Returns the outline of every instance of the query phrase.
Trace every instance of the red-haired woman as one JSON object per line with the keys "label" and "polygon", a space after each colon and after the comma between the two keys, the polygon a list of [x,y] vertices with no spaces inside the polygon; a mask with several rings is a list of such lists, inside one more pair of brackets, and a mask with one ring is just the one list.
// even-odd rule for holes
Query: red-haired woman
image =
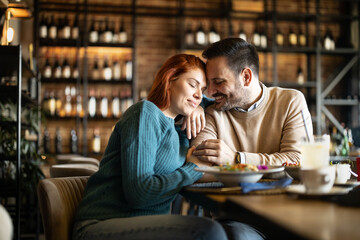
{"label": "red-haired woman", "polygon": [[84,197],[78,209],[75,220],[73,239],[194,239],[227,239],[224,230],[220,224],[208,218],[189,216],[173,215],[169,214],[171,203],[182,187],[193,183],[201,178],[202,174],[193,169],[200,164],[190,157],[192,150],[188,151],[189,143],[185,133],[175,127],[174,120],[178,115],[189,116],[189,120],[185,121],[188,128],[192,128],[192,133],[196,134],[196,121],[200,128],[204,126],[203,110],[199,110],[203,92],[206,88],[205,66],[201,60],[193,55],[179,54],[168,59],[158,72],[147,100],[136,103],[125,112],[115,127],[111,135],[98,172],[91,176],[86,187]]}

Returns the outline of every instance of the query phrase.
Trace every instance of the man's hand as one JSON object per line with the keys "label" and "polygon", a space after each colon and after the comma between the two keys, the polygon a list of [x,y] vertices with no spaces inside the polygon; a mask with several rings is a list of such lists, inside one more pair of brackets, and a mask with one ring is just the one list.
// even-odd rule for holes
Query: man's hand
{"label": "man's hand", "polygon": [[184,118],[181,130],[184,130],[186,127],[187,138],[190,139],[191,139],[191,137],[195,138],[199,132],[205,128],[205,116],[204,109],[199,105],[190,115]]}
{"label": "man's hand", "polygon": [[218,165],[225,164],[229,164],[231,165],[235,163],[236,152],[232,151],[227,145],[226,143],[221,140],[217,139],[209,139],[202,142],[202,143],[198,145],[193,153],[196,156],[202,161],[213,163]]}

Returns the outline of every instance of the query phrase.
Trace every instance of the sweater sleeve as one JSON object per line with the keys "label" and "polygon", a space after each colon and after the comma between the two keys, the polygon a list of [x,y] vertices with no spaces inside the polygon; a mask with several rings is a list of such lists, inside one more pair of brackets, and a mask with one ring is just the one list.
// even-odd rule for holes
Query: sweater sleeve
{"label": "sweater sleeve", "polygon": [[302,116],[302,111],[303,111],[307,128],[309,131],[310,136],[312,136],[313,132],[311,116],[307,106],[305,98],[301,92],[296,91],[296,93],[290,101],[278,104],[284,106],[288,105],[288,109],[281,135],[280,150],[281,151],[270,154],[262,153],[253,153],[245,152],[246,163],[254,164],[256,165],[260,164],[273,165],[280,165],[286,162],[291,163],[300,164],[301,160],[301,155],[299,143],[306,137],[305,125]]}
{"label": "sweater sleeve", "polygon": [[[201,177],[201,173],[194,171],[195,165],[191,163],[186,164],[172,172],[165,174],[157,174],[154,169],[159,154],[166,154],[163,157],[169,161],[174,161],[174,155],[171,155],[172,152],[179,153],[171,149],[166,149],[161,152],[159,150],[164,141],[170,141],[165,137],[172,135],[165,132],[170,131],[169,123],[160,118],[156,118],[153,113],[142,112],[137,121],[128,121],[127,125],[123,127],[122,134],[121,154],[122,164],[123,187],[125,196],[128,203],[134,207],[145,207],[149,205],[160,204],[166,200],[173,197],[175,193],[179,192],[182,187],[193,183]],[[174,148],[179,147],[174,144]]]}

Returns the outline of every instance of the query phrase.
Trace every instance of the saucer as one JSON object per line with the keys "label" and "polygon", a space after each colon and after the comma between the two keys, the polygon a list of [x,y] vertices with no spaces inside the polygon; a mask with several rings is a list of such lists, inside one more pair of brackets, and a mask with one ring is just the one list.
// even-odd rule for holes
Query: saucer
{"label": "saucer", "polygon": [[304,185],[300,184],[296,184],[298,185],[293,185],[287,186],[285,190],[286,190],[287,193],[294,194],[301,196],[325,196],[342,195],[346,194],[352,189],[341,187],[333,186],[331,190],[329,192],[325,193],[307,193]]}

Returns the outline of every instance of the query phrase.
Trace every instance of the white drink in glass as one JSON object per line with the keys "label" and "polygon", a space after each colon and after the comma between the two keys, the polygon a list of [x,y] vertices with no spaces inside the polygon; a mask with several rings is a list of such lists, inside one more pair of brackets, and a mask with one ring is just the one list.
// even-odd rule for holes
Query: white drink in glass
{"label": "white drink in glass", "polygon": [[329,135],[323,135],[319,136],[314,136],[314,139],[311,139],[311,141],[303,142],[301,145],[301,152],[302,156],[301,167],[303,169],[313,169],[325,167],[329,166],[330,137]]}

